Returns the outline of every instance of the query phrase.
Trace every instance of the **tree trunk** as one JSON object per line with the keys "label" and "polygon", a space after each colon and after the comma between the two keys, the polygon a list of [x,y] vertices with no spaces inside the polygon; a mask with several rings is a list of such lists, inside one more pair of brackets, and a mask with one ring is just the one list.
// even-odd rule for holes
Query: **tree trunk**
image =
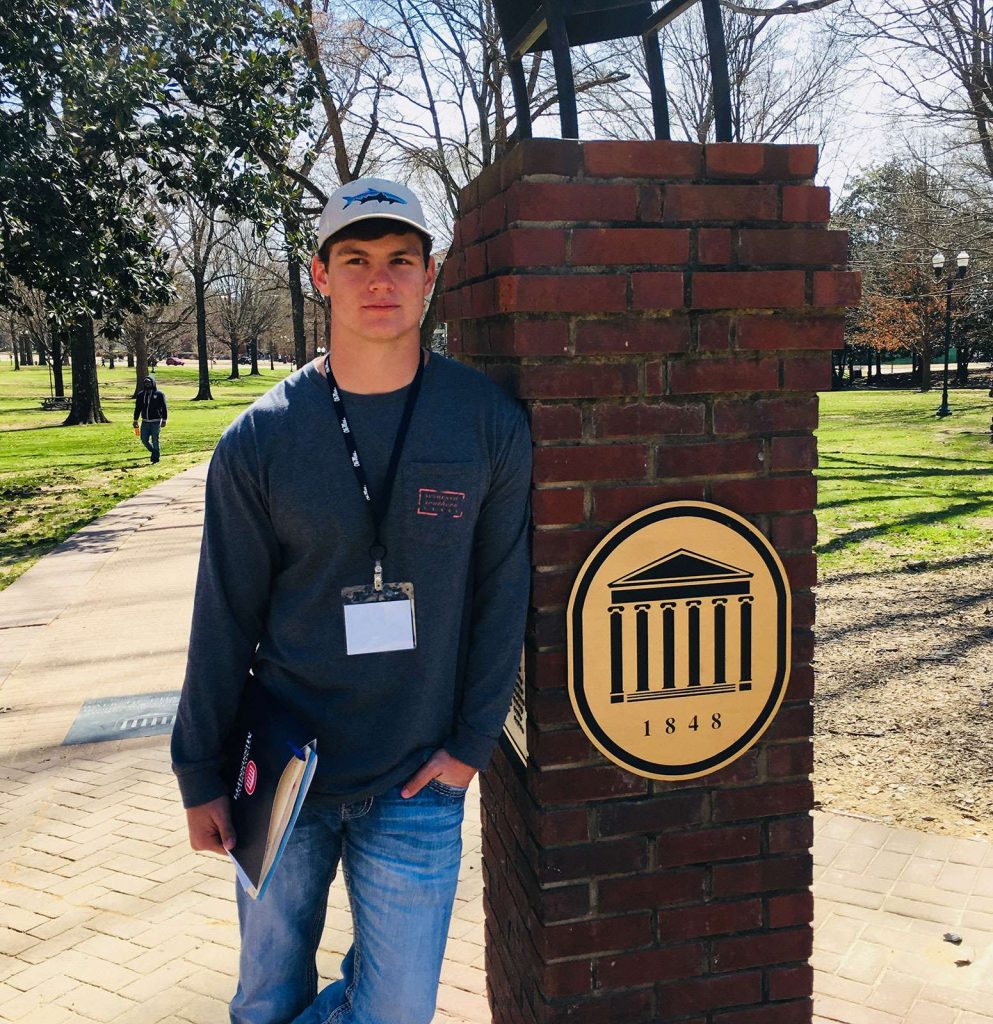
{"label": "tree trunk", "polygon": [[301,368],[307,361],[304,304],[301,282],[301,263],[291,255],[288,260],[288,270],[294,341],[294,356],[297,368]]}
{"label": "tree trunk", "polygon": [[25,336],[21,342],[22,365],[32,366],[34,365],[32,348],[29,339]]}
{"label": "tree trunk", "polygon": [[134,358],[134,352],[128,351],[127,356],[127,368],[134,368],[135,363]]}
{"label": "tree trunk", "polygon": [[248,346],[251,361],[250,370],[250,375],[257,376],[261,376],[258,366],[258,340],[254,338],[249,341]]}
{"label": "tree trunk", "polygon": [[20,364],[18,345],[16,337],[12,336],[11,343],[12,341],[13,367],[14,371],[19,371],[21,367]]}
{"label": "tree trunk", "polygon": [[59,330],[52,329],[52,354],[51,363],[53,372],[55,397],[64,398],[63,355],[63,339]]}
{"label": "tree trunk", "polygon": [[238,379],[240,375],[239,371],[238,356],[239,344],[237,339],[233,337],[229,339],[229,344],[231,356],[231,373],[229,377],[230,380]]}
{"label": "tree trunk", "polygon": [[877,351],[876,356],[876,377],[877,385],[881,385],[882,373],[881,367],[882,363],[882,358],[881,353]]}
{"label": "tree trunk", "polygon": [[964,345],[958,345],[956,352],[957,357],[956,368],[956,383],[964,386],[968,384],[969,374],[969,365],[971,354],[968,347]]}
{"label": "tree trunk", "polygon": [[928,392],[931,388],[931,355],[930,346],[928,346],[921,352],[920,359],[920,373],[919,390],[922,392]]}
{"label": "tree trunk", "polygon": [[194,401],[213,401],[210,385],[208,358],[208,346],[206,324],[205,287],[203,274],[195,272],[193,276],[195,288],[198,374],[199,386]]}
{"label": "tree trunk", "polygon": [[148,352],[145,327],[142,323],[137,329],[135,335],[136,390],[136,393],[142,386],[144,378],[149,375],[148,360]]}
{"label": "tree trunk", "polygon": [[62,425],[73,425],[110,422],[101,409],[96,363],[95,340],[92,318],[85,318],[74,325],[71,332],[72,368],[72,402],[69,415]]}

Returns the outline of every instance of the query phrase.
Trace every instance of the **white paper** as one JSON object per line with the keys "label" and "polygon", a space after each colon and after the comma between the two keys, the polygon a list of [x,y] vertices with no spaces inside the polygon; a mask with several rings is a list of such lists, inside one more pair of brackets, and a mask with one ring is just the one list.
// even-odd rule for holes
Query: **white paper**
{"label": "white paper", "polygon": [[412,602],[406,599],[367,603],[345,604],[344,608],[347,654],[351,655],[415,649],[415,638]]}

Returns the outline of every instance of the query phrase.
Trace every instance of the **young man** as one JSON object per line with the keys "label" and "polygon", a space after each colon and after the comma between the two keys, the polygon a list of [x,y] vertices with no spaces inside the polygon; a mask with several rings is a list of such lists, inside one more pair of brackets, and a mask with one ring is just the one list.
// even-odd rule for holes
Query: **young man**
{"label": "young man", "polygon": [[[459,869],[464,795],[473,775],[486,766],[508,711],[522,640],[529,585],[528,514],[531,444],[522,408],[485,377],[448,359],[421,351],[418,326],[436,274],[420,203],[404,185],[368,178],[338,189],[323,212],[311,274],[331,307],[331,352],[287,378],[237,419],[221,438],[208,473],[204,532],[187,671],[171,748],[194,848],[222,853],[235,847],[219,756],[249,673],[311,725],[318,741],[318,771],[285,853],[261,902],[237,892],[242,941],[239,985],[231,1006],[232,1024],[430,1024]],[[354,921],[354,944],[342,962],[342,977],[319,993],[315,957],[324,922],[328,889],[341,863]]]}
{"label": "young man", "polygon": [[141,390],[137,393],[133,417],[133,427],[137,429],[141,417],[140,439],[142,444],[150,453],[150,462],[155,465],[160,459],[159,437],[161,428],[165,426],[168,416],[165,395],[157,388],[154,376],[145,376]]}

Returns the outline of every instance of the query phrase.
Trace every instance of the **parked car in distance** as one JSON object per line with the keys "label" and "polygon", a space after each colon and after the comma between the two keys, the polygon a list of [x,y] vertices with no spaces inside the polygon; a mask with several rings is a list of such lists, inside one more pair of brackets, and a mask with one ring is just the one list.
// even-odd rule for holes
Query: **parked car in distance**
{"label": "parked car in distance", "polygon": [[180,366],[185,365],[184,361],[180,359],[171,356],[166,359],[166,365],[176,366]]}
{"label": "parked car in distance", "polygon": [[238,361],[239,365],[251,365],[251,359],[246,356],[239,356]]}

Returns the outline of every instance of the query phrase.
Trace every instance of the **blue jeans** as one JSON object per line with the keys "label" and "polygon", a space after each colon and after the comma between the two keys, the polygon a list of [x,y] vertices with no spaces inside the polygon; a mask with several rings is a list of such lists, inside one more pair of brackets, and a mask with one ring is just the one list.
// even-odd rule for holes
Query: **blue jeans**
{"label": "blue jeans", "polygon": [[[460,866],[465,790],[433,781],[408,800],[399,796],[399,786],[371,799],[345,804],[330,804],[312,796],[306,800],[282,858],[262,900],[255,902],[237,887],[241,940],[240,978],[230,1009],[231,1024],[431,1024]],[[353,944],[341,963],[342,977],[319,992],[316,956],[326,916],[328,892],[340,859],[353,916]]]}
{"label": "blue jeans", "polygon": [[151,454],[151,461],[156,462],[160,460],[159,436],[161,427],[161,422],[157,421],[142,421],[140,429],[140,438],[141,442]]}

